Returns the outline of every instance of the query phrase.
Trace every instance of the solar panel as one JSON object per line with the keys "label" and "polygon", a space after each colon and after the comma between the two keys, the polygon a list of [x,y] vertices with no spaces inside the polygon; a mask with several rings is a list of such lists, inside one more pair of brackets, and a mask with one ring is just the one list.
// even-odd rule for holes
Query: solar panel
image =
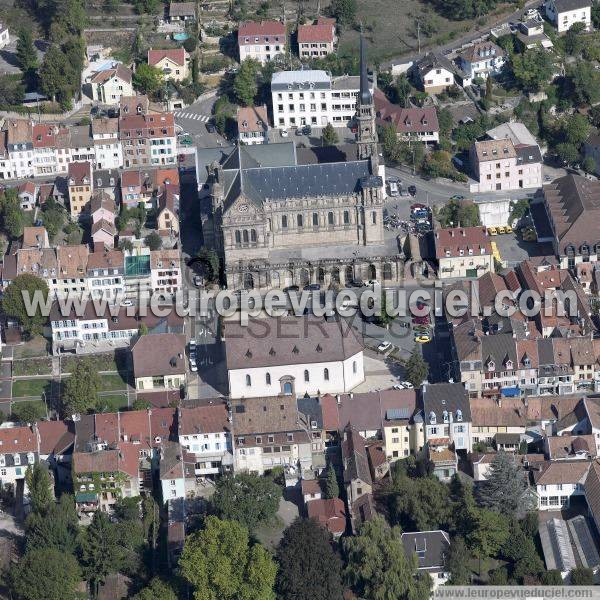
{"label": "solar panel", "polygon": [[407,408],[397,408],[387,409],[386,414],[386,420],[395,420],[408,419],[410,416],[410,409],[406,407]]}

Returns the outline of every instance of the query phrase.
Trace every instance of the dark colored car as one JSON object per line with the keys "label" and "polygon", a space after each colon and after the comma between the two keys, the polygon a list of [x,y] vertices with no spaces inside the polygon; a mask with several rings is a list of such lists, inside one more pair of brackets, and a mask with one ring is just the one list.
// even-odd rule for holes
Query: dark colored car
{"label": "dark colored car", "polygon": [[359,288],[364,287],[365,283],[361,280],[353,280],[348,283],[348,287],[352,287]]}
{"label": "dark colored car", "polygon": [[303,289],[309,291],[319,291],[321,287],[320,284],[314,283],[313,284],[309,284],[305,285]]}
{"label": "dark colored car", "polygon": [[413,185],[411,185],[407,187],[408,191],[411,196],[415,196],[417,192],[417,190],[415,186]]}
{"label": "dark colored car", "polygon": [[290,285],[292,286],[288,286],[283,289],[284,292],[299,291],[299,286],[295,285]]}
{"label": "dark colored car", "polygon": [[218,132],[217,131],[216,127],[213,122],[208,122],[206,125],[206,129],[208,133],[214,134]]}
{"label": "dark colored car", "polygon": [[309,135],[312,133],[312,129],[310,125],[304,125],[306,126],[302,127],[302,131],[303,135]]}

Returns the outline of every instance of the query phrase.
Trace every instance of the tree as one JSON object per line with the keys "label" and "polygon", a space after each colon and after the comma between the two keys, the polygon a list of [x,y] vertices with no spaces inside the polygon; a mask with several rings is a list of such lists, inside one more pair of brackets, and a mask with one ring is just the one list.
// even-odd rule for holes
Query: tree
{"label": "tree", "polygon": [[481,563],[484,558],[495,556],[503,545],[510,534],[507,521],[502,514],[485,509],[477,509],[472,513],[473,528],[467,539],[467,544],[479,559],[479,570],[481,576]]}
{"label": "tree", "polygon": [[8,188],[0,196],[0,209],[2,217],[2,222],[5,232],[12,238],[17,238],[21,236],[23,232],[23,223],[24,225],[23,213],[20,206],[20,202],[16,188]]}
{"label": "tree", "polygon": [[13,105],[20,104],[24,101],[25,88],[22,79],[18,74],[17,76],[11,75],[0,76],[0,105]]}
{"label": "tree", "polygon": [[30,548],[16,565],[12,565],[8,572],[9,586],[13,598],[17,600],[75,600],[80,597],[77,588],[81,580],[79,566],[74,556],[61,553],[57,548]]}
{"label": "tree", "polygon": [[445,564],[446,568],[450,573],[449,585],[470,585],[470,571],[467,565],[467,560],[469,553],[464,540],[461,536],[457,536],[452,540]]}
{"label": "tree", "polygon": [[487,478],[480,490],[479,497],[482,506],[508,516],[517,515],[524,515],[526,511],[532,508],[530,498],[527,494],[527,485],[522,472],[516,462],[514,455],[499,450],[490,463]]}
{"label": "tree", "polygon": [[571,585],[580,585],[591,586],[595,584],[593,571],[589,568],[578,567],[571,570],[570,573],[570,579]]}
{"label": "tree", "polygon": [[129,252],[133,251],[133,244],[131,240],[126,238],[119,240],[119,249],[120,249],[125,252]]}
{"label": "tree", "polygon": [[33,512],[44,516],[54,501],[51,486],[51,480],[47,468],[44,468],[40,463],[36,463],[32,466],[28,466],[25,475],[25,480],[29,491],[29,495],[31,503],[31,508]]}
{"label": "tree", "polygon": [[425,600],[429,595],[429,586],[416,579],[416,561],[414,557],[407,557],[401,539],[401,530],[397,527],[389,528],[382,517],[377,516],[361,525],[356,536],[342,539],[347,562],[344,572],[346,580],[357,596],[374,600],[383,600],[389,598],[400,599]]}
{"label": "tree", "polygon": [[563,585],[563,580],[561,574],[561,572],[557,569],[547,571],[543,572],[540,577],[540,584],[549,586],[551,585],[556,586]]}
{"label": "tree", "polygon": [[196,36],[191,36],[185,40],[183,44],[184,49],[189,53],[193,53],[196,48],[198,44],[198,40]]}
{"label": "tree", "polygon": [[534,92],[539,91],[550,79],[553,73],[554,67],[551,55],[544,49],[527,50],[522,54],[514,54],[512,57],[512,67],[515,78],[524,90]]}
{"label": "tree", "polygon": [[37,52],[34,45],[34,41],[32,32],[30,28],[23,28],[19,33],[16,49],[16,55],[17,63],[24,75],[26,80],[31,83],[36,70],[38,67],[38,59]]}
{"label": "tree", "polygon": [[582,166],[585,172],[590,173],[595,173],[596,171],[596,164],[594,159],[590,156],[586,156],[583,161]]}
{"label": "tree", "polygon": [[427,379],[429,372],[429,367],[418,348],[414,348],[410,357],[406,364],[405,369],[407,380],[411,382],[415,388],[420,387],[423,381]]}
{"label": "tree", "polygon": [[202,265],[205,278],[210,282],[215,282],[219,280],[220,266],[219,257],[215,250],[207,247],[201,247],[197,254],[197,257]]}
{"label": "tree", "polygon": [[[49,291],[46,281],[32,274],[25,273],[18,276],[9,284],[4,293],[2,300],[2,308],[6,314],[17,319],[22,326],[25,332],[29,334],[38,334],[42,332],[43,325],[47,322],[47,316],[42,315],[42,307],[46,304]],[[34,310],[27,310],[33,307],[29,304],[35,298],[39,299],[39,303]],[[27,304],[24,299],[24,295],[28,300]]]}
{"label": "tree", "polygon": [[25,401],[21,402],[13,403],[11,407],[11,419],[14,421],[26,423],[32,423],[46,416],[45,406],[38,401]]}
{"label": "tree", "polygon": [[334,127],[329,122],[323,130],[322,135],[322,146],[332,146],[338,143],[338,136]]}
{"label": "tree", "polygon": [[148,248],[152,251],[159,250],[162,246],[162,240],[160,236],[156,231],[152,231],[149,235],[145,237],[144,242]]}
{"label": "tree", "polygon": [[170,585],[159,578],[156,577],[151,580],[149,584],[134,596],[133,595],[133,600],[177,600],[177,595]]}
{"label": "tree", "polygon": [[104,583],[108,575],[119,571],[123,562],[122,548],[118,530],[110,521],[108,516],[103,511],[95,511],[91,525],[87,528],[81,542],[81,560],[85,577],[90,583],[91,587],[96,596],[100,584]]}
{"label": "tree", "polygon": [[453,119],[452,114],[446,107],[438,111],[438,121],[440,130],[440,134],[444,136],[448,136],[452,132],[453,124]]}
{"label": "tree", "polygon": [[239,102],[246,106],[254,106],[254,100],[258,91],[258,87],[257,78],[260,71],[260,63],[253,59],[245,59],[242,63],[236,75],[233,85],[234,92]]}
{"label": "tree", "polygon": [[493,98],[493,86],[492,77],[488,76],[486,80],[486,88],[484,100],[486,109],[487,111],[491,105]]}
{"label": "tree", "polygon": [[337,475],[334,468],[332,464],[330,463],[327,468],[326,474],[324,496],[328,499],[339,498],[339,487],[337,479]]}
{"label": "tree", "polygon": [[238,598],[245,600],[274,600],[273,586],[278,568],[269,554],[261,544],[250,546],[248,531],[243,525],[234,521],[221,520],[214,516],[208,516],[205,521],[203,530],[190,534],[186,539],[183,551],[179,560],[179,567],[181,574],[194,588],[194,600],[224,600]]}
{"label": "tree", "polygon": [[588,138],[590,131],[590,125],[588,120],[584,115],[578,114],[574,114],[567,118],[563,124],[562,130],[567,142],[571,143],[575,146],[579,146],[581,144]]}
{"label": "tree", "polygon": [[[314,520],[297,519],[283,532],[283,537],[277,549],[276,557],[279,567],[276,583],[276,589],[279,596],[291,600],[318,600],[341,599],[343,594],[341,575],[342,564],[339,555],[332,550],[328,532]],[[322,567],[327,564],[327,568]]]}
{"label": "tree", "polygon": [[342,26],[352,26],[355,22],[357,10],[357,0],[333,0],[330,6],[331,13]]}
{"label": "tree", "polygon": [[103,12],[104,12],[108,14],[113,14],[117,12],[119,7],[119,3],[118,0],[104,0],[102,7]]}
{"label": "tree", "polygon": [[136,497],[123,497],[118,499],[114,506],[115,515],[120,521],[130,520],[134,521],[139,520],[141,515],[140,506],[140,496]]}
{"label": "tree", "polygon": [[412,92],[412,86],[406,74],[402,74],[397,77],[394,90],[395,90],[396,100],[399,105],[405,108],[409,107],[409,102],[410,96]]}
{"label": "tree", "polygon": [[573,24],[566,33],[564,39],[565,51],[571,55],[578,55],[581,53],[583,46],[583,40],[581,35],[585,30],[585,24],[581,22]]}
{"label": "tree", "polygon": [[48,233],[49,240],[53,241],[56,236],[64,226],[66,219],[66,212],[62,206],[58,204],[53,197],[49,197],[46,201],[41,212],[41,220]]}
{"label": "tree", "polygon": [[46,548],[54,548],[65,554],[74,554],[77,548],[79,535],[79,522],[73,496],[66,494],[62,494],[58,502],[50,504],[45,514],[31,512],[27,517],[25,525],[27,545],[27,549]]}
{"label": "tree", "polygon": [[74,95],[76,90],[73,85],[73,81],[77,78],[73,67],[59,46],[53,45],[46,54],[43,62],[38,72],[40,84],[40,88],[43,93],[62,104],[69,103]]}
{"label": "tree", "polygon": [[101,386],[100,379],[95,363],[90,359],[83,359],[78,362],[70,377],[67,379],[64,385],[63,402],[63,410],[64,414],[69,415],[85,413],[96,406],[97,402],[97,395]]}
{"label": "tree", "polygon": [[562,160],[569,164],[577,162],[580,158],[579,152],[577,148],[574,144],[570,143],[563,142],[558,144],[555,149],[557,156]]}
{"label": "tree", "polygon": [[241,473],[234,476],[223,477],[217,481],[215,493],[212,498],[213,505],[217,513],[221,518],[234,520],[242,524],[252,531],[260,524],[268,520],[274,516],[279,506],[279,501],[281,497],[281,488],[270,479],[249,473]]}
{"label": "tree", "polygon": [[133,77],[133,85],[140,93],[148,95],[152,97],[156,97],[157,93],[163,88],[164,84],[163,74],[159,69],[146,63],[141,63],[137,67]]}
{"label": "tree", "polygon": [[140,336],[149,334],[148,333],[148,328],[146,324],[142,322],[139,327],[138,330],[138,335]]}

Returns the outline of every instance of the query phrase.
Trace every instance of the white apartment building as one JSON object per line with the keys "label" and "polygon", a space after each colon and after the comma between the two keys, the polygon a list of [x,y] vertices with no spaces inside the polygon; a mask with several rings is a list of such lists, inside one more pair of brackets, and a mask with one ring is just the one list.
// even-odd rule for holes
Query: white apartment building
{"label": "white apartment building", "polygon": [[559,33],[567,32],[575,23],[584,23],[586,30],[590,30],[591,26],[591,12],[592,0],[546,0],[545,5],[546,18],[554,25]]}
{"label": "white apartment building", "polygon": [[[283,128],[309,125],[323,127],[330,123],[334,126],[345,127],[352,121],[356,112],[356,101],[359,90],[359,76],[347,76],[332,78],[324,71],[316,70],[306,71],[286,71],[274,73],[272,77],[271,88],[274,126]],[[372,94],[374,87],[370,84]]]}
{"label": "white apartment building", "polygon": [[238,32],[238,44],[240,59],[240,63],[247,58],[251,58],[256,60],[263,64],[275,58],[275,57],[286,53],[287,49],[287,34],[285,25],[278,21],[266,21],[262,22],[248,22],[240,24]]}
{"label": "white apartment building", "polygon": [[150,273],[151,287],[153,292],[167,296],[176,294],[182,287],[181,265],[180,255],[178,249],[163,249],[150,252]]}
{"label": "white apartment building", "polygon": [[0,132],[0,179],[5,179],[28,178],[34,176],[33,124],[29,121],[25,120],[6,121],[4,128],[4,132]]}
{"label": "white apartment building", "polygon": [[7,422],[0,425],[0,488],[10,486],[14,492],[18,481],[23,481],[24,493],[27,493],[27,485],[25,481],[25,474],[28,466],[37,463],[39,456],[39,433],[35,424],[31,427],[27,426],[16,426],[12,423]]}
{"label": "white apartment building", "polygon": [[475,44],[463,52],[459,57],[461,68],[468,76],[470,80],[477,78],[487,79],[488,76],[495,75],[500,73],[505,63],[505,51],[492,41]]}

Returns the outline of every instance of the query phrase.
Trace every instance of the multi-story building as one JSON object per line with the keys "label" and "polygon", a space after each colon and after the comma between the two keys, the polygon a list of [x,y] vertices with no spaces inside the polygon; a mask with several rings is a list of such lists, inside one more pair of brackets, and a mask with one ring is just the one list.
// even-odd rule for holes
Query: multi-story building
{"label": "multi-story building", "polygon": [[[295,127],[307,125],[322,127],[328,124],[339,127],[345,127],[352,121],[356,113],[360,81],[358,76],[345,76],[334,78],[324,71],[316,70],[282,71],[272,74],[271,89],[273,112],[273,122],[275,127]],[[373,87],[371,82],[370,89],[373,94]]]}
{"label": "multi-story building", "polygon": [[67,172],[68,167],[70,160],[70,133],[68,128],[62,125],[37,123],[33,127],[33,158],[34,176],[54,175]]}
{"label": "multi-story building", "polygon": [[334,52],[337,40],[336,33],[336,20],[333,18],[319,17],[314,24],[298,25],[297,39],[300,59],[312,59],[321,58]]}
{"label": "multi-story building", "polygon": [[455,83],[454,74],[455,70],[451,62],[443,56],[432,53],[428,53],[420,60],[415,64],[415,71],[416,77],[419,81],[423,91],[432,94],[443,92]]}
{"label": "multi-story building", "polygon": [[546,0],[544,5],[546,16],[550,22],[554,25],[559,33],[563,33],[569,30],[575,23],[583,23],[586,30],[590,30],[592,22],[591,17],[592,0]]}
{"label": "multi-story building", "polygon": [[176,138],[174,125],[174,117],[172,113],[152,113],[150,114],[138,114],[121,117],[119,123],[119,136],[122,147],[124,167],[129,168],[151,165],[172,165],[176,163]]}
{"label": "multi-story building", "polygon": [[590,462],[586,460],[573,460],[571,461],[555,461],[542,463],[539,470],[534,473],[534,478],[539,510],[561,510],[569,507],[572,498],[584,495],[584,485],[590,466]]}
{"label": "multi-story building", "polygon": [[377,116],[377,123],[382,126],[395,126],[398,138],[404,141],[439,142],[439,124],[435,107],[411,108],[403,108],[391,103],[381,90],[375,88],[374,99]]}
{"label": "multi-story building", "polygon": [[122,96],[132,96],[134,93],[132,85],[132,74],[131,70],[119,63],[115,67],[96,72],[92,74],[89,80],[89,90],[92,100],[105,105],[118,105]]}
{"label": "multi-story building", "polygon": [[247,58],[251,58],[256,60],[263,64],[273,59],[278,56],[286,53],[287,49],[287,34],[285,25],[278,21],[263,21],[261,22],[250,22],[240,23],[238,34],[238,43],[240,62]]}
{"label": "multi-story building", "polygon": [[[135,386],[137,390],[152,391],[162,391],[170,389],[179,389],[185,384],[186,376],[186,359],[185,354],[186,340],[185,335],[170,333],[161,333],[152,335],[143,335],[138,338],[133,345],[131,351],[133,362],[133,372],[135,380]],[[156,352],[159,347],[161,352]]]}
{"label": "multi-story building", "polygon": [[109,300],[115,300],[124,296],[124,259],[123,252],[117,249],[97,248],[95,251],[89,254],[86,267],[86,277],[91,298],[105,298]]}
{"label": "multi-story building", "polygon": [[58,246],[56,249],[56,258],[57,266],[56,275],[48,278],[49,290],[52,298],[56,298],[61,297],[65,298],[70,294],[81,294],[87,292],[87,283],[85,277],[88,260],[89,250],[86,245],[79,245],[75,246]]}
{"label": "multi-story building", "polygon": [[488,272],[494,272],[493,252],[490,239],[486,227],[457,227],[444,229],[440,228],[435,231],[435,239],[436,257],[439,264],[438,275],[440,279],[449,278],[476,278]]}
{"label": "multi-story building", "polygon": [[478,182],[470,185],[470,192],[485,192],[501,190],[512,190],[528,188],[539,188],[542,184],[542,160],[540,150],[537,145],[515,145],[511,139],[497,139],[474,142],[470,150],[470,160],[473,173]]}
{"label": "multi-story building", "polygon": [[181,261],[180,253],[178,249],[161,249],[150,252],[151,288],[154,294],[161,294],[166,298],[173,296],[182,288]]}
{"label": "multi-story building", "polygon": [[433,589],[445,584],[449,579],[451,575],[446,565],[446,561],[449,554],[450,546],[450,536],[444,531],[439,530],[435,531],[430,531],[406,532],[402,533],[402,541],[407,557],[415,555],[418,571],[428,573],[432,580]]}
{"label": "multi-story building", "polygon": [[181,445],[194,459],[194,471],[196,476],[214,478],[215,475],[231,472],[233,465],[232,424],[227,405],[221,402],[190,408],[178,408],[178,438]]}
{"label": "multi-story building", "polygon": [[263,106],[245,107],[239,108],[237,116],[238,138],[240,142],[249,145],[256,144],[260,144],[268,142],[268,133],[269,129],[268,122],[267,108],[264,104]]}
{"label": "multi-story building", "polygon": [[25,478],[25,474],[28,466],[37,463],[39,459],[39,446],[40,442],[39,433],[36,425],[30,426],[16,426],[12,423],[5,423],[0,426],[0,487],[4,490],[10,490],[16,495],[18,486],[23,486],[23,493],[27,493],[27,486]]}
{"label": "multi-story building", "polygon": [[99,170],[116,169],[123,167],[123,155],[121,143],[119,140],[119,120],[116,118],[107,118],[103,117],[92,120],[92,135],[95,153],[95,168]]}
{"label": "multi-story building", "polygon": [[185,49],[181,47],[180,48],[164,49],[155,50],[151,49],[148,50],[148,64],[160,70],[166,79],[170,79],[176,81],[184,81],[189,75],[189,56]]}
{"label": "multi-story building", "polygon": [[176,237],[179,235],[179,211],[180,189],[178,184],[172,183],[164,184],[164,190],[158,195],[158,201],[157,228],[159,232],[163,232]]}
{"label": "multi-story building", "polygon": [[482,79],[486,79],[490,76],[494,76],[500,73],[505,63],[505,51],[492,41],[487,41],[472,45],[459,55],[461,69],[466,73],[470,80],[478,78]]}
{"label": "multi-story building", "polygon": [[0,136],[0,141],[5,141],[0,146],[0,150],[3,154],[0,158],[0,179],[11,179],[32,177],[35,173],[34,163],[33,134],[33,125],[30,121],[24,120],[9,120],[5,122],[4,130],[5,134],[4,139]]}
{"label": "multi-story building", "polygon": [[472,424],[472,436],[474,444],[483,443],[488,446],[492,445],[497,434],[511,434],[520,435],[525,433],[529,419],[527,407],[521,398],[498,398],[497,400],[489,398],[470,398],[470,405]]}
{"label": "multi-story building", "polygon": [[[224,328],[229,386],[229,393],[232,398],[276,396],[282,394],[296,396],[307,394],[312,395],[320,393],[341,393],[350,391],[364,380],[363,355],[363,346],[352,328],[347,328],[342,320],[326,320],[308,316],[304,317],[251,319],[246,327],[237,320],[231,320],[224,323]],[[256,344],[256,336],[260,330],[261,344]],[[289,335],[280,335],[285,330]]]}
{"label": "multi-story building", "polygon": [[68,164],[68,192],[71,218],[76,221],[81,217],[83,213],[88,214],[93,191],[92,165],[88,162],[73,162]]}

